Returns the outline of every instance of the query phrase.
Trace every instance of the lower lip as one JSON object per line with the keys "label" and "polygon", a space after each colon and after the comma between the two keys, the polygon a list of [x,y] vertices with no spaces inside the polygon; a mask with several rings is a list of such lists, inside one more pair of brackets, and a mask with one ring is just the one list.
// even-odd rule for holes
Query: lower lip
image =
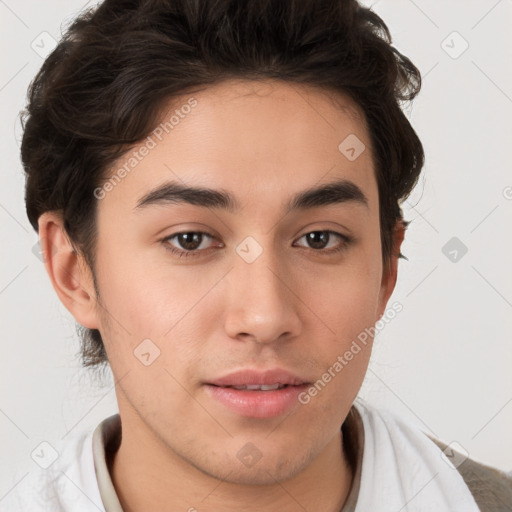
{"label": "lower lip", "polygon": [[270,391],[257,391],[239,390],[232,388],[210,385],[206,385],[207,392],[214,398],[233,411],[242,416],[256,418],[269,418],[279,416],[285,412],[298,402],[298,395],[308,387],[308,384],[297,386],[288,386],[281,389]]}

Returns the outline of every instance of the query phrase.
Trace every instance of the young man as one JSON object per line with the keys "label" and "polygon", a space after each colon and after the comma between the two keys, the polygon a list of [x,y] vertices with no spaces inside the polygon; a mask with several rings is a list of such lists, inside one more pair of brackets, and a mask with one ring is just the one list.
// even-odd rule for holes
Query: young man
{"label": "young man", "polygon": [[77,19],[32,84],[21,153],[27,176],[26,202],[29,219],[39,233],[47,271],[58,296],[83,329],[83,362],[85,366],[109,365],[115,377],[119,414],[106,419],[93,432],[73,438],[53,465],[19,484],[3,503],[5,510],[202,511],[236,510],[323,511],[439,510],[448,511],[509,510],[512,505],[511,481],[501,472],[467,459],[389,412],[376,410],[356,398],[365,374],[372,349],[372,326],[395,309],[388,302],[395,286],[400,249],[407,224],[399,206],[416,184],[423,162],[422,144],[399,107],[399,100],[411,99],[419,92],[420,76],[413,64],[390,45],[389,32],[380,18],[354,1],[180,1],[106,2]]}

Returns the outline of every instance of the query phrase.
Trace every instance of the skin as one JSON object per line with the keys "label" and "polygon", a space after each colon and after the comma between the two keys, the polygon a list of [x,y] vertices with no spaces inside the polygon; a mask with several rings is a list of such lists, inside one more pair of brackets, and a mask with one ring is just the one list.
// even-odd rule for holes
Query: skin
{"label": "skin", "polygon": [[[149,510],[305,510],[338,511],[344,506],[354,474],[343,455],[341,428],[364,379],[371,351],[371,340],[329,384],[305,406],[297,403],[283,414],[272,418],[244,418],[210,397],[202,383],[240,369],[282,367],[314,383],[367,327],[373,326],[384,312],[397,278],[397,258],[404,233],[397,225],[393,257],[389,269],[382,269],[378,193],[369,137],[361,109],[344,94],[334,97],[319,89],[280,82],[229,80],[193,94],[198,103],[119,184],[98,202],[98,234],[96,276],[101,298],[95,296],[91,272],[79,254],[73,252],[58,212],[46,212],[39,220],[40,235],[47,253],[46,268],[58,296],[80,324],[100,330],[116,382],[116,392],[122,423],[122,442],[113,462],[112,479],[125,512]],[[165,204],[134,210],[139,198],[156,186],[173,179],[186,184],[228,190],[241,203],[238,213],[181,203]],[[284,214],[283,205],[295,193],[338,178],[344,178],[358,185],[368,199],[368,207],[355,202],[323,206]],[[340,253],[330,254],[309,244],[304,234],[329,230],[354,237]],[[197,256],[180,257],[165,249],[166,244],[185,251],[177,238],[161,241],[178,232],[209,232],[214,238],[204,238]],[[349,134],[355,134],[367,147],[356,160],[350,162],[337,148]],[[264,252],[249,265],[234,249],[248,236],[254,237]],[[148,337],[160,349],[160,356],[146,367],[133,352]],[[257,464],[247,468],[236,455],[250,441],[262,455]],[[161,118],[166,119],[189,98],[184,95]],[[326,244],[327,250],[345,243],[333,234]],[[129,153],[114,168],[122,166]]]}

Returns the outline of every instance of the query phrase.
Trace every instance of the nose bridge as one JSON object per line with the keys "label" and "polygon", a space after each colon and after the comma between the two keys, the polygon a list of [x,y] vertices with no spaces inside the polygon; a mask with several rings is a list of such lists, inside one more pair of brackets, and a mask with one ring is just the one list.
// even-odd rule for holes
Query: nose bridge
{"label": "nose bridge", "polygon": [[290,289],[294,289],[292,283],[287,283],[287,273],[270,242],[265,247],[252,237],[248,237],[237,246],[233,270],[230,274],[229,293],[230,300],[226,314],[226,331],[232,337],[248,336],[260,342],[271,342],[284,335],[296,335],[300,327],[300,322],[293,294]]}

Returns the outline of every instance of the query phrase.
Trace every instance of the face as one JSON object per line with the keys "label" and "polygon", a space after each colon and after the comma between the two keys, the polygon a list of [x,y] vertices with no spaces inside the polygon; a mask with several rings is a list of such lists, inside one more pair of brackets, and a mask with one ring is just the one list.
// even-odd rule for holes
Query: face
{"label": "face", "polygon": [[[161,121],[175,119],[125,155],[112,169],[112,176],[119,168],[131,169],[99,192],[96,274],[102,307],[97,307],[97,321],[117,383],[116,391],[124,429],[160,445],[165,453],[212,476],[240,483],[266,483],[293,477],[336,444],[343,423],[364,378],[371,349],[371,339],[348,361],[340,362],[360,333],[374,325],[384,310],[392,288],[382,270],[378,194],[369,138],[362,113],[348,97],[338,95],[335,100],[320,90],[277,82],[255,82],[230,80],[174,102]],[[337,148],[349,135],[356,152]],[[179,189],[206,188],[200,193]],[[166,191],[150,194],[167,184]]]}

